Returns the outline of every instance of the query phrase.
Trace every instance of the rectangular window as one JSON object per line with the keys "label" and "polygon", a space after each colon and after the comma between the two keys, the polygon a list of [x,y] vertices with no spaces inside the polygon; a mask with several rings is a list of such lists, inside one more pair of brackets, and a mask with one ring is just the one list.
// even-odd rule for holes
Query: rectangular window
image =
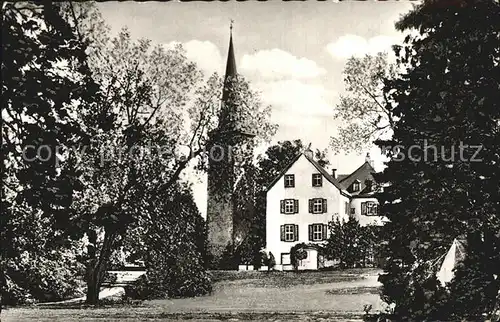
{"label": "rectangular window", "polygon": [[362,203],[361,204],[361,211],[362,215],[371,216],[377,216],[378,214],[378,205],[374,202],[364,202]]}
{"label": "rectangular window", "polygon": [[327,199],[317,198],[313,198],[315,199],[309,199],[309,213],[317,214],[320,213],[326,213],[327,211]]}
{"label": "rectangular window", "polygon": [[295,183],[295,181],[294,174],[289,174],[284,176],[284,186],[285,188],[289,188],[294,187]]}
{"label": "rectangular window", "polygon": [[283,199],[285,200],[280,200],[280,213],[285,214],[295,214],[299,212],[299,200],[293,199]]}
{"label": "rectangular window", "polygon": [[312,174],[312,186],[315,187],[321,187],[322,185],[322,175],[320,174]]}
{"label": "rectangular window", "polygon": [[323,213],[323,200],[321,199],[314,199],[313,202],[313,213]]}
{"label": "rectangular window", "polygon": [[323,240],[323,224],[313,224],[312,227],[312,240],[315,241],[319,241]]}
{"label": "rectangular window", "polygon": [[295,241],[296,237],[295,236],[295,225],[284,225],[284,241],[290,242]]}
{"label": "rectangular window", "polygon": [[284,265],[289,265],[291,264],[290,253],[281,253],[281,264]]}
{"label": "rectangular window", "polygon": [[367,202],[367,206],[366,204],[367,210],[367,216],[376,216],[377,214],[377,204],[373,202]]}
{"label": "rectangular window", "polygon": [[290,214],[294,213],[294,200],[292,199],[286,199],[285,202],[285,214]]}
{"label": "rectangular window", "polygon": [[352,185],[352,191],[355,192],[359,191],[360,189],[360,183],[356,181],[356,183],[355,181]]}
{"label": "rectangular window", "polygon": [[351,215],[355,215],[355,208],[351,208],[350,211]]}
{"label": "rectangular window", "polygon": [[345,207],[345,213],[346,215],[349,214],[349,203],[347,202],[346,201],[344,205]]}

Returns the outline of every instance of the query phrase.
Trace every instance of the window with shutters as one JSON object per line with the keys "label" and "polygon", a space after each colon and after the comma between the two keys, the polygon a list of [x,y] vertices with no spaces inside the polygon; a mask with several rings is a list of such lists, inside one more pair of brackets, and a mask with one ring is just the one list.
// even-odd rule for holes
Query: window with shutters
{"label": "window with shutters", "polygon": [[280,201],[280,213],[289,214],[294,214],[298,213],[299,207],[299,201],[295,199],[286,199]]}
{"label": "window with shutters", "polygon": [[294,187],[295,179],[294,174],[289,174],[284,176],[284,186],[285,188],[289,188]]}
{"label": "window with shutters", "polygon": [[362,203],[361,204],[361,211],[362,215],[371,216],[377,216],[378,214],[378,205],[374,202],[364,202]]}
{"label": "window with shutters", "polygon": [[320,241],[324,239],[323,232],[323,224],[313,224],[312,227],[312,240],[315,241]]}
{"label": "window with shutters", "polygon": [[312,174],[312,186],[315,187],[321,187],[322,185],[322,175],[318,173],[319,174]]}
{"label": "window with shutters", "polygon": [[313,199],[312,212],[315,213],[323,213],[323,199],[316,198],[318,199]]}
{"label": "window with shutters", "polygon": [[295,225],[284,225],[284,241],[291,242],[296,240],[295,233]]}
{"label": "window with shutters", "polygon": [[294,213],[294,200],[292,199],[286,199],[285,202],[285,213],[288,214]]}

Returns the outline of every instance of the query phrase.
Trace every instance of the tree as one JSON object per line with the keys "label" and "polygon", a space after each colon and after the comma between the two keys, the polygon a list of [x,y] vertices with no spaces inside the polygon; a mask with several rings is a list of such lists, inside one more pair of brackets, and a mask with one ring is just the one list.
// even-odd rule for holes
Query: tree
{"label": "tree", "polygon": [[[220,108],[220,94],[223,82],[215,73],[205,82],[201,73],[194,64],[188,61],[181,45],[167,49],[160,45],[152,47],[149,40],[134,41],[125,28],[115,37],[103,36],[107,28],[95,29],[105,23],[91,3],[76,4],[68,3],[65,8],[66,18],[78,30],[83,42],[89,43],[90,50],[88,60],[94,79],[100,86],[95,105],[90,109],[81,111],[80,115],[91,135],[91,140],[78,164],[83,171],[83,191],[73,203],[74,216],[70,217],[71,228],[76,231],[85,231],[89,241],[86,257],[87,269],[87,301],[93,304],[97,303],[100,286],[111,255],[121,244],[131,225],[148,211],[153,195],[164,195],[177,183],[183,170],[198,160],[198,169],[202,170],[206,168],[212,137],[208,134],[217,128]],[[269,106],[263,106],[258,96],[241,76],[231,82],[243,127],[252,128],[257,140],[267,138],[276,127],[268,122]],[[139,203],[137,199],[144,190],[148,192]]]}
{"label": "tree", "polygon": [[[397,48],[398,64],[407,70],[387,83],[384,90],[390,99],[394,114],[398,119],[392,140],[377,142],[391,159],[383,173],[375,179],[387,186],[379,196],[382,211],[390,221],[386,226],[388,241],[387,251],[388,259],[381,281],[383,285],[383,300],[394,305],[394,320],[481,320],[492,312],[499,287],[498,279],[500,264],[498,260],[498,242],[500,227],[499,191],[500,109],[498,105],[499,64],[500,58],[498,49],[500,4],[496,1],[459,1],[444,7],[437,1],[425,1],[405,16],[396,26],[401,30],[413,28],[419,31],[419,35],[407,37],[403,47]],[[463,235],[468,240],[467,257],[451,283],[442,288],[435,276],[438,259],[446,252],[453,239]],[[461,303],[465,308],[476,307],[467,313],[452,304]],[[482,294],[485,296],[469,296],[473,294]]]}
{"label": "tree", "polygon": [[388,102],[387,94],[383,92],[384,84],[384,79],[392,79],[396,74],[396,67],[388,61],[388,54],[381,52],[375,55],[366,55],[362,57],[352,57],[347,61],[344,71],[345,94],[340,95],[340,100],[335,109],[335,119],[341,122],[337,135],[331,138],[331,146],[338,153],[342,151],[365,151],[375,140],[384,138],[392,134],[392,130],[397,119],[392,112],[392,107]]}
{"label": "tree", "polygon": [[206,258],[206,241],[204,231],[205,223],[194,201],[190,187],[176,183],[171,190],[162,194],[138,199],[145,200],[144,207],[148,208],[144,216],[140,217],[129,229],[134,232],[127,234],[124,249],[136,258],[142,259],[146,267],[146,274],[138,287],[139,291],[135,296],[142,299],[182,297],[204,295],[211,291],[211,285],[208,273],[204,270]]}
{"label": "tree", "polygon": [[351,218],[346,221],[342,221],[337,218],[329,223],[330,235],[326,243],[323,248],[325,257],[330,260],[334,260],[338,261],[341,268],[363,267],[367,265],[371,256],[378,252],[377,246],[380,242],[380,237],[376,226],[360,226],[359,222],[356,218]]}
{"label": "tree", "polygon": [[2,303],[17,304],[29,301],[59,300],[73,294],[79,282],[73,276],[80,274],[81,267],[77,264],[78,249],[82,246],[61,232],[64,230],[63,218],[72,211],[70,206],[75,196],[81,189],[80,174],[74,162],[73,146],[87,143],[90,137],[76,116],[79,109],[88,107],[97,88],[93,82],[85,58],[86,45],[79,40],[75,32],[59,13],[60,4],[48,1],[43,6],[33,2],[2,3],[2,34],[4,42],[2,48],[2,156],[4,168],[2,175],[2,209],[1,224],[3,281],[2,286]]}

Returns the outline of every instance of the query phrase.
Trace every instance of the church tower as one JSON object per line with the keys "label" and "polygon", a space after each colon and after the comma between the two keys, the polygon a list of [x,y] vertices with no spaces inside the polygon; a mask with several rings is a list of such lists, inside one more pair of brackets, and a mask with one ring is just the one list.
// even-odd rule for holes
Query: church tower
{"label": "church tower", "polygon": [[207,212],[208,246],[210,254],[214,257],[214,263],[218,263],[226,250],[234,245],[234,232],[236,201],[234,194],[234,188],[236,180],[234,154],[234,148],[254,136],[240,132],[238,104],[233,84],[237,78],[236,62],[234,53],[231,24],[229,45],[220,112],[218,127],[209,134],[211,143],[208,152],[208,181]]}

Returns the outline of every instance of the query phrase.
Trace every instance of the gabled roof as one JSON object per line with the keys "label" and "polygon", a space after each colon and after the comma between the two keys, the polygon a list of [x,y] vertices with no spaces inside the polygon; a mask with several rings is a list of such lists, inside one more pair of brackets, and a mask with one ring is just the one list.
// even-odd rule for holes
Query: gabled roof
{"label": "gabled roof", "polygon": [[350,195],[340,183],[340,182],[329,174],[318,162],[304,154],[305,158],[316,167],[317,170],[331,183],[337,188],[344,194],[349,197],[350,197]]}
{"label": "gabled roof", "polygon": [[266,191],[268,191],[278,182],[280,178],[284,176],[285,174],[302,155],[302,153],[298,153],[289,163],[280,173],[275,179],[273,179],[266,189]]}
{"label": "gabled roof", "polygon": [[269,191],[285,174],[298,160],[302,155],[320,172],[323,176],[346,196],[350,198],[350,195],[340,183],[337,179],[334,178],[317,162],[303,153],[298,153],[293,159],[275,179],[271,182],[269,186],[266,190]]}
{"label": "gabled roof", "polygon": [[337,180],[340,182],[343,182],[341,181],[346,178],[351,174],[340,174],[337,176]]}
{"label": "gabled roof", "polygon": [[376,172],[369,162],[368,161],[364,162],[361,166],[348,176],[340,180],[340,182],[345,189],[348,189],[357,179],[361,184],[362,188],[360,192],[357,194],[363,194],[363,190],[366,193],[365,179],[366,180],[368,179],[373,180],[373,176],[372,174]]}

